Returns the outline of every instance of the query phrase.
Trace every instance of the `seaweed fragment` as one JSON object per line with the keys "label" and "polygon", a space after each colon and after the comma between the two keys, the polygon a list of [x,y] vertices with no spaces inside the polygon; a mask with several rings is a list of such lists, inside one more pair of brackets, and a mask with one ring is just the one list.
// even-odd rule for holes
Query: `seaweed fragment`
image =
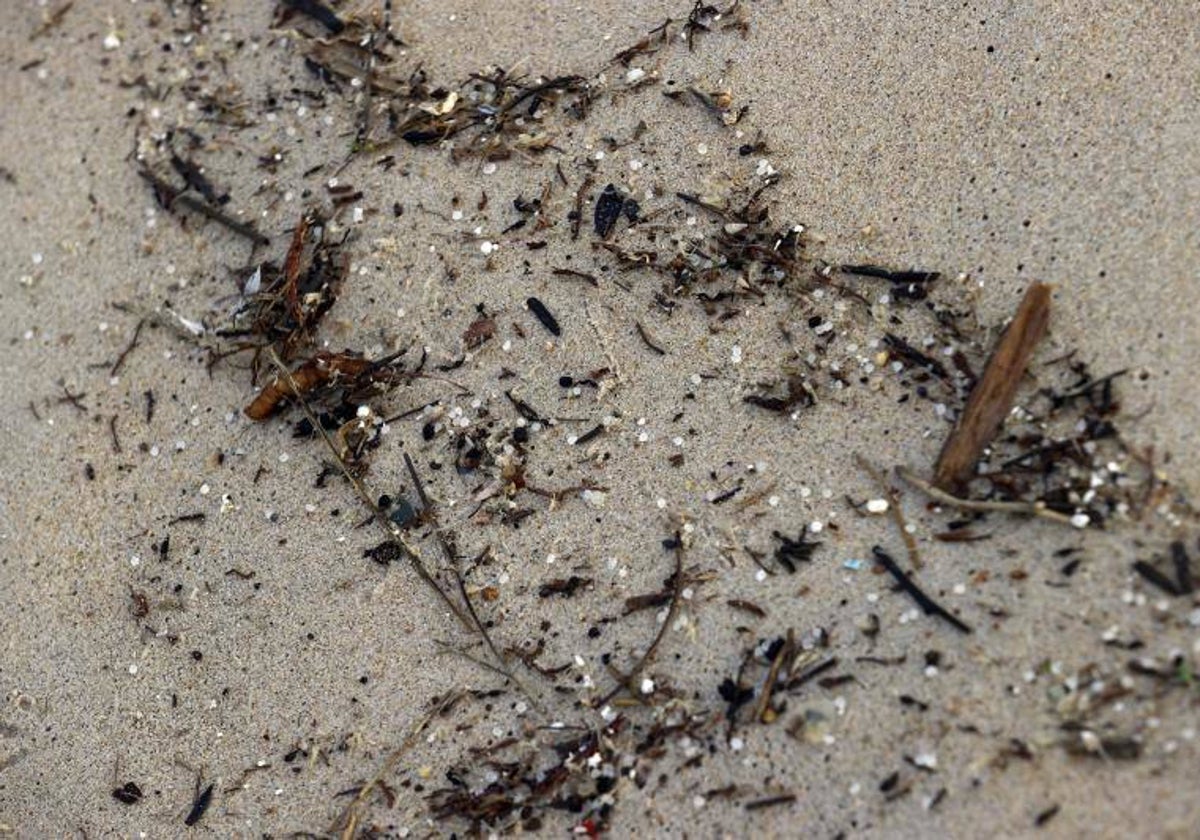
{"label": "seaweed fragment", "polygon": [[973,632],[969,626],[938,604],[923,591],[917,585],[881,547],[875,546],[872,550],[876,560],[896,581],[899,585],[917,604],[925,614],[930,615],[943,619],[956,629],[965,634]]}
{"label": "seaweed fragment", "polygon": [[811,562],[814,552],[823,543],[819,541],[811,542],[807,541],[807,531],[801,531],[798,537],[794,539],[787,536],[778,531],[774,531],[772,536],[781,543],[774,552],[774,559],[791,574],[795,574],[797,564]]}
{"label": "seaweed fragment", "polygon": [[330,33],[334,35],[340,34],[345,30],[346,25],[331,8],[315,0],[281,0],[282,6],[290,11],[297,12],[319,23]]}
{"label": "seaweed fragment", "polygon": [[139,786],[134,782],[130,781],[112,791],[113,798],[127,805],[133,805],[140,801],[143,797],[143,792]]}
{"label": "seaweed fragment", "polygon": [[386,540],[373,547],[364,550],[363,556],[385,566],[390,563],[398,561],[405,556],[404,548],[400,543],[394,540]]}
{"label": "seaweed fragment", "polygon": [[[433,791],[428,798],[434,818],[440,820],[458,819],[466,822],[472,833],[480,833],[483,827],[517,826],[526,831],[536,831],[544,825],[538,814],[550,810],[561,810],[576,815],[578,833],[597,838],[608,827],[616,785],[616,778],[593,774],[592,767],[614,766],[620,758],[612,742],[624,726],[624,718],[618,718],[601,730],[586,729],[579,735],[553,741],[544,749],[523,749],[506,761],[492,760],[488,761],[489,781],[476,785],[466,782],[472,774],[472,767],[452,768],[445,774],[451,785]],[[499,747],[503,749],[524,746],[525,742],[512,742]]]}
{"label": "seaweed fragment", "polygon": [[1180,594],[1189,595],[1193,593],[1195,588],[1190,566],[1190,561],[1185,547],[1182,541],[1174,541],[1170,547],[1172,561]]}
{"label": "seaweed fragment", "polygon": [[556,337],[561,336],[561,327],[554,316],[541,300],[536,297],[531,296],[527,298],[526,303],[531,312],[536,316],[539,321],[550,333]]}
{"label": "seaweed fragment", "polygon": [[753,687],[740,685],[735,679],[726,677],[718,686],[718,694],[726,702],[725,717],[731,723],[735,721],[741,708],[750,702],[755,696],[755,691]]}
{"label": "seaweed fragment", "polygon": [[603,190],[596,203],[594,214],[594,228],[597,235],[602,239],[607,240],[611,235],[621,217],[626,217],[631,223],[637,221],[640,210],[638,203],[633,199],[616,188],[615,184],[609,183]]}
{"label": "seaweed fragment", "polygon": [[243,410],[246,416],[255,421],[263,421],[277,412],[287,403],[303,396],[312,404],[325,405],[328,413],[345,423],[353,422],[363,402],[376,390],[394,385],[406,376],[395,355],[376,360],[369,360],[350,353],[336,354],[320,351],[290,371],[286,376],[276,375]]}
{"label": "seaweed fragment", "polygon": [[211,804],[215,785],[211,783],[197,794],[194,799],[190,809],[184,821],[185,825],[189,827],[196,825],[203,817]]}
{"label": "seaweed fragment", "polygon": [[463,333],[463,340],[465,347],[469,350],[474,350],[480,347],[494,336],[496,332],[496,323],[494,318],[481,314],[477,319],[473,321]]}
{"label": "seaweed fragment", "polygon": [[845,265],[839,267],[843,273],[885,280],[892,284],[892,295],[897,298],[918,301],[928,297],[928,286],[940,278],[940,272],[919,270],[895,271],[871,264]]}

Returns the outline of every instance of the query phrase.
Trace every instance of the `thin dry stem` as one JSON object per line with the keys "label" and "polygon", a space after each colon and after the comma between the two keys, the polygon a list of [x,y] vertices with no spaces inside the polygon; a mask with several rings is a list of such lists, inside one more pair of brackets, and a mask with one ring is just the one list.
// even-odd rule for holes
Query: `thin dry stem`
{"label": "thin dry stem", "polygon": [[930,483],[920,478],[908,468],[897,466],[894,471],[898,477],[936,502],[962,510],[978,512],[995,512],[1022,515],[1043,519],[1060,524],[1072,525],[1071,517],[1047,507],[1044,502],[1036,501],[1031,503],[977,500],[971,500],[960,498],[935,487]]}
{"label": "thin dry stem", "polygon": [[662,640],[673,623],[679,607],[683,587],[681,535],[677,532],[675,536],[675,564],[672,595],[665,620],[661,623],[653,640],[643,655],[625,676],[623,680],[599,701],[595,705],[602,706],[610,702],[623,688],[637,696],[635,680],[650,662]]}
{"label": "thin dry stem", "polygon": [[[358,477],[353,474],[346,464],[337,446],[308,405],[291,374],[272,346],[267,349],[272,363],[295,391],[295,399],[334,457],[339,467],[375,520],[381,523],[390,535],[399,542],[409,556],[412,567],[424,583],[435,592],[467,630],[479,635],[497,661],[495,670],[502,674],[533,702],[534,697],[507,667],[507,663],[497,650],[470,602],[457,569],[452,569],[466,608],[455,602],[430,573],[417,547],[408,540],[398,526],[384,515]],[[439,530],[439,538],[449,559],[453,557]],[[405,459],[416,480],[415,469],[406,452]]]}
{"label": "thin dry stem", "polygon": [[439,597],[468,630],[475,630],[473,623],[461,606],[454,602],[433,577],[426,566],[418,548],[408,540],[398,526],[384,515],[362,483],[348,468],[337,446],[305,400],[299,387],[273,347],[269,347],[268,352],[272,363],[287,381],[296,394],[295,399],[334,457],[342,473],[351,484],[363,503],[372,513],[374,518],[383,525],[390,535],[400,543],[408,554],[412,565],[418,575]]}
{"label": "thin dry stem", "polygon": [[388,757],[373,778],[363,786],[355,797],[334,822],[329,829],[330,834],[340,833],[342,840],[351,840],[355,835],[361,815],[361,811],[370,795],[386,776],[390,775],[401,758],[416,744],[419,737],[434,719],[464,696],[464,692],[455,692],[448,695],[432,710],[423,717],[400,745]]}
{"label": "thin dry stem", "polygon": [[867,459],[860,454],[856,454],[855,458],[860,467],[874,479],[883,493],[888,503],[888,512],[899,531],[905,544],[912,567],[918,570],[923,568],[924,564],[920,556],[915,538],[909,530],[899,504],[899,498],[883,472],[870,463]]}

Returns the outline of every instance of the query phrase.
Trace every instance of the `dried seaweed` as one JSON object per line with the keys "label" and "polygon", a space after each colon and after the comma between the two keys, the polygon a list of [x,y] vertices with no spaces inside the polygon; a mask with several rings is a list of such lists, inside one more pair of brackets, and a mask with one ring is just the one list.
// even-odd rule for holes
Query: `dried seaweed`
{"label": "dried seaweed", "polygon": [[474,776],[473,769],[465,767],[446,775],[458,784],[432,791],[428,799],[435,820],[463,820],[476,834],[486,827],[497,830],[521,828],[533,832],[542,827],[542,813],[548,810],[563,810],[573,813],[584,833],[595,836],[608,827],[612,806],[612,794],[617,785],[616,769],[620,759],[612,742],[623,727],[623,720],[619,718],[602,729],[551,742],[546,750],[528,750],[505,763],[492,758],[485,763],[494,780],[479,786],[469,785],[464,778]]}
{"label": "dried seaweed", "polygon": [[798,563],[806,563],[811,562],[814,552],[822,543],[818,541],[814,542],[807,541],[807,532],[803,530],[795,540],[777,531],[773,531],[773,536],[780,544],[776,549],[774,555],[777,562],[789,573],[794,574]]}

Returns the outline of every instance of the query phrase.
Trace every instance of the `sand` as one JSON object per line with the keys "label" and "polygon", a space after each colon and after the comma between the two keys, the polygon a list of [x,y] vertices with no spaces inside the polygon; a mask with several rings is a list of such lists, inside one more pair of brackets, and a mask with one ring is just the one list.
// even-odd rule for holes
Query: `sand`
{"label": "sand", "polygon": [[[15,3],[0,28],[6,94],[0,112],[0,287],[4,445],[0,459],[0,830],[17,836],[181,836],[197,791],[213,785],[212,802],[192,831],[244,837],[327,832],[361,785],[383,768],[391,796],[373,795],[358,824],[386,835],[450,834],[470,824],[430,817],[431,790],[488,783],[481,750],[514,736],[518,755],[554,738],[547,724],[603,728],[601,711],[580,705],[613,687],[602,657],[627,669],[656,634],[656,608],[623,616],[625,599],[662,590],[675,562],[661,541],[683,533],[688,590],[645,672],[653,688],[611,743],[624,756],[658,723],[691,714],[709,724],[665,739],[660,757],[640,753],[613,788],[612,833],[1012,836],[1194,836],[1200,811],[1195,802],[1197,613],[1194,597],[1167,597],[1130,572],[1133,560],[1160,561],[1175,538],[1197,553],[1186,493],[1200,481],[1192,374],[1200,165],[1197,32],[1183,4],[862,8],[856,3],[745,3],[748,32],[712,32],[634,64],[658,73],[659,84],[599,101],[585,122],[562,122],[556,149],[484,165],[408,144],[345,161],[358,115],[347,88],[322,103],[292,89],[322,90],[264,3],[213,4],[203,31],[191,32],[190,4],[104,2],[75,5],[35,40],[48,6]],[[1087,530],[993,515],[982,543],[935,542],[952,517],[905,490],[902,504],[924,560],[919,582],[972,626],[969,637],[923,614],[870,568],[873,544],[910,564],[888,516],[859,516],[847,502],[881,494],[853,457],[928,471],[950,424],[884,369],[833,391],[823,367],[818,405],[789,417],[743,402],[811,352],[813,313],[836,324],[832,358],[870,361],[892,310],[921,338],[921,308],[833,308],[833,298],[770,292],[712,306],[734,315],[713,318],[687,293],[669,316],[654,300],[661,276],[601,269],[588,203],[578,241],[565,221],[588,158],[596,171],[591,197],[612,180],[661,212],[665,238],[690,225],[673,191],[720,196],[761,179],[760,159],[784,176],[768,195],[774,220],[806,225],[806,260],[940,270],[943,297],[977,312],[980,354],[1032,279],[1055,284],[1055,314],[1038,365],[1072,351],[1100,374],[1123,368],[1121,426],[1131,451],[1149,452],[1170,489],[1150,508]],[[392,415],[441,399],[440,409],[393,422],[364,479],[373,493],[414,494],[401,454],[411,452],[464,558],[492,549],[465,582],[499,647],[546,644],[538,663],[567,669],[553,680],[514,665],[531,697],[474,661],[487,656],[403,562],[384,567],[362,556],[383,538],[346,482],[313,483],[330,454],[283,422],[253,424],[240,411],[256,393],[242,362],[215,365],[173,329],[149,321],[115,376],[111,371],[144,313],[219,321],[258,262],[281,261],[302,206],[323,202],[330,177],[363,192],[361,223],[344,216],[352,272],[319,337],[372,355],[425,345],[432,365],[463,359],[463,332],[482,308],[497,317],[497,336],[441,378],[406,383],[374,408]],[[396,3],[399,66],[451,82],[492,63],[532,74],[594,73],[686,2]],[[480,488],[495,476],[454,470],[456,419],[501,434],[517,421],[505,389],[561,421],[532,435],[529,481],[553,490],[592,481],[605,496],[516,499],[534,512],[517,527],[471,517]],[[736,673],[746,650],[789,631],[810,642],[824,635],[846,683],[798,688],[777,724],[741,722],[730,740],[717,687]],[[203,137],[195,155],[272,244],[260,249],[213,223],[166,213],[136,171],[138,140],[187,126]],[[668,79],[751,106],[735,130],[699,108],[662,97]],[[753,559],[805,530],[823,545],[794,573],[761,574]],[[570,182],[554,189],[547,231],[504,230],[520,218],[511,201],[539,195],[558,162]],[[1069,754],[1071,719],[1099,738],[1134,738],[1140,757]],[[187,102],[229,83],[250,125],[215,122]],[[523,306],[530,294],[546,302],[562,326],[557,340]],[[571,597],[539,597],[540,586],[575,575],[592,581]],[[543,815],[546,834],[568,832],[582,817],[553,807]],[[598,287],[548,274],[564,264],[600,275]],[[435,698],[474,690],[448,714],[428,720]],[[604,389],[558,385],[605,367]],[[112,792],[132,780],[145,795],[125,805]],[[608,418],[608,430],[582,446],[569,443]],[[413,536],[431,559],[438,546],[425,527]],[[641,322],[666,354],[647,349],[633,325]],[[727,604],[740,598],[762,607],[761,619]],[[746,804],[784,794],[795,799],[751,811]],[[1084,707],[1126,678],[1129,691]],[[740,156],[761,129],[768,150]],[[1131,673],[1133,659],[1168,676]]]}

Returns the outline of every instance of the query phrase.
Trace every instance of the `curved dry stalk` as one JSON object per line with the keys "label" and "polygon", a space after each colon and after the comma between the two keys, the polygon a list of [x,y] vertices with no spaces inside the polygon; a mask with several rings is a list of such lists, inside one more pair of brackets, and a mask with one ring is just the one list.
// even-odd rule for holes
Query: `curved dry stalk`
{"label": "curved dry stalk", "polygon": [[675,565],[672,596],[669,605],[667,615],[648,648],[624,677],[607,695],[592,705],[605,706],[624,689],[629,691],[636,697],[634,681],[650,662],[678,612],[683,586],[682,563],[682,546],[681,535],[676,531],[675,538]]}
{"label": "curved dry stalk", "polygon": [[432,515],[435,536],[442,550],[449,568],[453,576],[463,604],[477,632],[494,658],[498,666],[492,666],[518,687],[536,707],[537,702],[521,682],[506,668],[507,660],[496,647],[486,627],[480,618],[468,593],[461,573],[458,567],[458,558],[436,516],[436,512],[425,490],[424,485],[409,454],[404,452],[403,457],[424,511]]}
{"label": "curved dry stalk", "polygon": [[361,811],[371,793],[394,769],[400,758],[416,744],[418,739],[434,718],[440,715],[461,699],[466,692],[458,691],[450,694],[420,720],[400,746],[393,750],[375,775],[366,783],[329,828],[328,834],[340,834],[341,840],[350,840],[355,836],[361,816]]}
{"label": "curved dry stalk", "polygon": [[897,466],[894,470],[895,475],[936,502],[962,510],[978,512],[992,512],[1007,513],[1043,519],[1060,524],[1072,525],[1071,517],[1050,509],[1041,501],[1029,503],[962,499],[935,487],[930,483],[920,478],[907,467]]}
{"label": "curved dry stalk", "polygon": [[778,676],[785,660],[791,658],[796,650],[793,628],[788,628],[786,640],[772,661],[755,711],[754,720],[760,722],[765,722],[764,717],[769,709]]}

